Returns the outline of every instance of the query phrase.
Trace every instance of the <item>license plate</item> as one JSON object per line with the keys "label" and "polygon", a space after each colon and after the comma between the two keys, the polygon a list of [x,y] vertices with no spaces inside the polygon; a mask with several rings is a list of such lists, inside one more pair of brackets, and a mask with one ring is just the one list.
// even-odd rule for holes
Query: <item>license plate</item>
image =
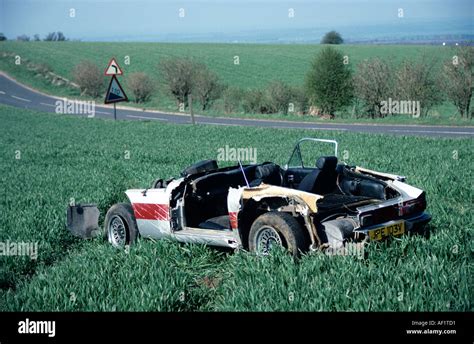
{"label": "license plate", "polygon": [[406,232],[405,231],[405,225],[404,220],[400,222],[395,223],[382,227],[381,227],[374,229],[368,231],[369,235],[370,240],[381,240],[388,237],[393,236],[397,236],[401,235]]}

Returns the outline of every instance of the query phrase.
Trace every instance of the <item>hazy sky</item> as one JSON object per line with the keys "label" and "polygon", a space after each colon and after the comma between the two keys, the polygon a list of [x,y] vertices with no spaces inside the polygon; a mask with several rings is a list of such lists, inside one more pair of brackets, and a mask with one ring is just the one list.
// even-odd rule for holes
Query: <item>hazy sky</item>
{"label": "hazy sky", "polygon": [[[127,1],[123,0],[74,0],[0,0],[0,31],[11,39],[23,33],[31,36],[36,33],[42,36],[51,31],[63,31],[67,37],[88,40],[98,40],[106,38],[113,38],[118,40],[144,36],[161,36],[171,34],[232,33],[257,30],[283,30],[299,28],[335,28],[382,24],[390,24],[403,25],[402,19],[408,22],[434,21],[450,19],[472,24],[474,15],[474,0],[301,0],[297,1],[267,0],[252,1],[248,0],[158,0],[154,1],[148,0]],[[398,8],[404,9],[404,19],[398,18]],[[288,16],[290,7],[294,9],[294,19]],[[70,18],[70,9],[75,9],[75,18]],[[179,18],[180,8],[184,9],[184,18]],[[472,26],[467,30],[466,34],[473,34]]]}

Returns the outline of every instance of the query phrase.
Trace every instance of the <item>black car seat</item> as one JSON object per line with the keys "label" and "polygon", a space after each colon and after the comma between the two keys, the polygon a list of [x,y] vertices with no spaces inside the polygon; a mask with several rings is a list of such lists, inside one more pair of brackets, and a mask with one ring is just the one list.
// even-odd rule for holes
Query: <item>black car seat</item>
{"label": "black car seat", "polygon": [[337,164],[338,160],[336,156],[323,156],[318,159],[316,163],[316,169],[314,170],[304,177],[300,184],[299,183],[298,189],[302,191],[324,195],[333,191],[336,187],[337,174],[336,169]]}
{"label": "black car seat", "polygon": [[250,186],[252,187],[260,185],[262,183],[273,185],[280,186],[282,185],[283,179],[281,169],[278,165],[268,162],[270,163],[264,163],[256,167],[255,172],[255,179],[250,182]]}

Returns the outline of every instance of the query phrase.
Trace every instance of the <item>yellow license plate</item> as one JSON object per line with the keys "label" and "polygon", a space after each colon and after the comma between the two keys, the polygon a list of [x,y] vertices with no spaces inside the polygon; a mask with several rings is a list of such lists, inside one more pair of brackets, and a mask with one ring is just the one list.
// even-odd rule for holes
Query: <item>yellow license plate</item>
{"label": "yellow license plate", "polygon": [[388,237],[393,236],[397,236],[401,235],[406,232],[405,231],[405,225],[404,221],[394,223],[386,226],[374,229],[368,231],[369,235],[370,240],[381,240]]}

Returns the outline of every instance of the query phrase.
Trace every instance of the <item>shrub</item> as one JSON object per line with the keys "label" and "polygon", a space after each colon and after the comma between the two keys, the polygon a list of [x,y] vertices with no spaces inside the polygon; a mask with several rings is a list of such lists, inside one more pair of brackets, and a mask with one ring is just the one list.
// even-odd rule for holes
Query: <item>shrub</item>
{"label": "shrub", "polygon": [[352,74],[350,69],[343,62],[343,55],[337,50],[331,47],[325,47],[316,57],[312,64],[311,68],[306,77],[306,87],[311,103],[321,109],[322,113],[329,115],[333,118],[336,111],[350,104],[353,95]]}
{"label": "shrub", "polygon": [[292,95],[291,92],[291,88],[280,80],[275,80],[270,83],[266,89],[266,97],[269,112],[274,113],[280,113],[287,114]]}
{"label": "shrub", "polygon": [[443,99],[443,95],[441,91],[440,82],[438,75],[438,69],[436,68],[433,60],[427,60],[425,56],[419,61],[415,62],[409,61],[405,61],[397,72],[396,75],[396,96],[399,100],[412,101],[420,101],[421,111],[419,112],[425,116],[433,106],[440,103]]}
{"label": "shrub", "polygon": [[82,61],[74,67],[72,73],[74,81],[79,85],[82,94],[87,94],[93,97],[97,97],[99,95],[103,92],[104,84],[104,78],[100,69],[93,63],[89,61]]}
{"label": "shrub", "polygon": [[266,97],[266,93],[264,91],[257,89],[251,89],[244,92],[242,102],[242,106],[245,113],[257,113],[264,114],[271,113],[271,110],[268,104],[268,101]]}
{"label": "shrub", "polygon": [[291,88],[291,101],[294,105],[295,107],[294,112],[296,112],[302,114],[307,114],[309,107],[309,101],[307,93],[304,87],[297,86]]}
{"label": "shrub", "polygon": [[151,79],[145,74],[141,72],[131,73],[128,79],[127,84],[133,95],[136,103],[140,103],[145,102],[149,100],[154,90],[154,87]]}
{"label": "shrub", "polygon": [[363,106],[370,117],[383,117],[381,110],[381,102],[388,99],[393,93],[393,76],[392,71],[388,64],[378,58],[374,58],[369,60],[365,60],[358,65],[357,71],[354,77],[354,89],[356,97],[361,101]]}
{"label": "shrub", "polygon": [[233,113],[239,111],[240,106],[242,102],[244,96],[244,92],[242,89],[233,87],[228,87],[223,90],[222,96],[223,100],[223,104],[225,113]]}

